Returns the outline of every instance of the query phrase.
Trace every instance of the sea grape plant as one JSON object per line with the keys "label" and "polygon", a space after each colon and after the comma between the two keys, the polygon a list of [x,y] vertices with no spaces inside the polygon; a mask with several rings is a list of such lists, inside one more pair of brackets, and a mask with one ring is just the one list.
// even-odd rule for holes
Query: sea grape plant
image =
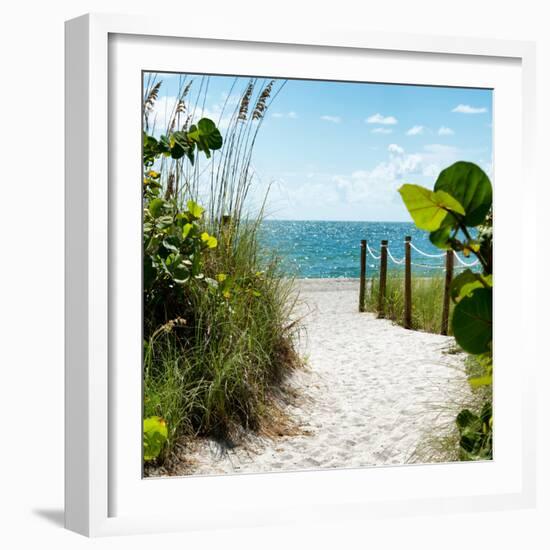
{"label": "sea grape plant", "polygon": [[166,421],[162,418],[158,416],[152,416],[144,419],[143,424],[143,457],[145,461],[150,461],[155,459],[160,455],[168,437],[168,431]]}
{"label": "sea grape plant", "polygon": [[[478,259],[481,267],[480,272],[467,269],[454,277],[451,286],[451,296],[455,304],[451,323],[456,341],[460,347],[477,358],[478,363],[484,368],[484,374],[469,379],[473,388],[492,384],[492,347],[493,343],[492,314],[493,283],[492,276],[492,188],[489,178],[481,168],[474,163],[459,161],[444,169],[439,175],[432,190],[415,184],[405,184],[400,187],[399,192],[416,226],[429,232],[430,242],[442,249],[450,249]],[[492,403],[486,403],[479,415],[467,410],[462,411],[457,418],[457,424],[460,434],[460,450],[462,459],[492,458]]]}
{"label": "sea grape plant", "polygon": [[[193,165],[197,152],[202,152],[208,159],[213,151],[222,148],[223,139],[214,122],[205,117],[185,130],[173,131],[159,138],[143,133],[143,289],[144,310],[148,312],[145,329],[145,338],[152,337],[156,326],[185,328],[187,322],[185,318],[186,292],[187,285],[206,280],[203,271],[205,255],[218,244],[216,237],[203,230],[203,218],[204,208],[194,201],[189,199],[183,208],[170,186],[170,180],[163,186],[160,172],[154,169],[158,160],[163,157],[179,160],[188,159]],[[144,460],[149,461],[159,456],[168,436],[167,422],[159,416],[152,416],[144,419],[143,436]]]}
{"label": "sea grape plant", "polygon": [[201,118],[196,125],[192,124],[188,130],[181,130],[173,131],[167,135],[161,135],[158,139],[144,132],[143,135],[143,162],[146,167],[152,166],[157,158],[162,155],[177,160],[186,157],[194,165],[196,151],[200,151],[204,153],[207,158],[210,158],[212,150],[219,150],[223,144],[223,137],[213,121],[207,118]]}
{"label": "sea grape plant", "polygon": [[[188,130],[174,131],[167,136],[163,135],[158,139],[145,133],[143,137],[143,157],[144,167],[143,190],[143,278],[144,306],[154,323],[163,324],[167,319],[157,319],[156,312],[163,318],[166,313],[166,304],[186,303],[182,296],[185,291],[184,287],[191,282],[204,279],[203,268],[203,259],[208,250],[218,247],[216,237],[201,229],[204,208],[192,200],[188,200],[183,209],[178,200],[170,191],[170,184],[163,187],[160,173],[152,167],[162,155],[177,160],[185,157],[193,164],[196,151],[202,151],[208,158],[212,151],[220,148],[223,143],[222,137],[214,122],[203,117],[196,125],[192,124]],[[174,312],[175,316],[182,312]]]}

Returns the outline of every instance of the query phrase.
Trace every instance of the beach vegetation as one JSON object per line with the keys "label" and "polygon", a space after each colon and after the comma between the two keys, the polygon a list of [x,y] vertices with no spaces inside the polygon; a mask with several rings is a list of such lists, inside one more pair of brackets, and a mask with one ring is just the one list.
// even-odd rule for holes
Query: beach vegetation
{"label": "beach vegetation", "polygon": [[[468,379],[473,390],[492,387],[493,363],[492,343],[493,339],[492,322],[492,298],[493,294],[492,261],[492,187],[489,179],[483,170],[473,163],[460,161],[443,170],[439,175],[432,190],[417,185],[405,184],[398,190],[415,223],[419,228],[430,231],[430,239],[436,247],[475,256],[482,267],[482,273],[475,273],[468,269],[453,278],[451,294],[454,304],[451,323],[453,333],[457,343],[463,350],[475,357],[482,371]],[[492,393],[486,397],[479,411],[463,409],[455,419],[459,434],[460,458],[464,460],[492,459]]]}
{"label": "beach vegetation", "polygon": [[[199,91],[193,107],[188,99],[193,83],[183,81],[167,128],[156,129],[153,115],[161,84],[151,76],[145,87],[143,106],[143,298],[144,461],[168,467],[175,445],[187,437],[206,435],[224,438],[236,437],[244,430],[260,430],[282,415],[270,414],[279,407],[275,396],[286,374],[300,364],[295,347],[299,324],[290,322],[294,306],[292,281],[282,276],[277,256],[262,249],[258,236],[263,210],[251,213],[246,210],[248,193],[254,179],[250,164],[255,141],[273,92],[274,82],[250,79],[229,117],[230,121],[222,134],[217,122],[198,115],[206,92]],[[206,185],[208,199],[199,199]]]}
{"label": "beach vegetation", "polygon": [[[444,287],[444,278],[440,276],[430,277],[423,277],[417,276],[412,278],[412,310],[411,329],[434,333],[439,333],[441,328],[441,322]],[[398,324],[403,324],[405,305],[405,296],[403,274],[399,271],[393,270],[388,272],[384,305],[384,317]],[[374,275],[368,282],[365,298],[365,310],[376,313],[378,308],[379,284],[379,278]],[[455,305],[451,303],[451,311]]]}

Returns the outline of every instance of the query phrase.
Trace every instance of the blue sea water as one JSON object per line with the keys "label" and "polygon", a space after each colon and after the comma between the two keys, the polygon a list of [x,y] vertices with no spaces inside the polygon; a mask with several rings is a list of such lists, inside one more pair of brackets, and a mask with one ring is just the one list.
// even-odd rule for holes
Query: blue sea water
{"label": "blue sea water", "polygon": [[[427,232],[417,229],[413,223],[401,222],[359,222],[337,221],[299,221],[265,220],[261,228],[261,243],[267,249],[275,251],[281,258],[285,273],[301,278],[336,278],[359,277],[360,265],[360,241],[365,238],[376,256],[380,256],[380,241],[387,238],[389,252],[397,261],[404,257],[404,236],[411,236],[415,246],[428,254],[442,254],[441,250],[433,246],[429,240]],[[445,261],[444,257],[433,258],[423,256],[413,249],[411,255],[412,269],[415,274],[427,276],[443,275]],[[374,275],[379,266],[379,262],[367,253],[367,277]],[[388,270],[404,270],[403,265],[394,264],[389,258],[388,263]],[[463,259],[467,262],[472,262],[473,258]]]}

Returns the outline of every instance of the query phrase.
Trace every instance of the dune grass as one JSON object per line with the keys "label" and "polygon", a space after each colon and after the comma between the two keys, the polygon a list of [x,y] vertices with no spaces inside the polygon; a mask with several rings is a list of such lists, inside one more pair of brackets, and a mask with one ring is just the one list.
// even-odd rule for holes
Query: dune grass
{"label": "dune grass", "polygon": [[[412,329],[435,333],[439,333],[441,328],[444,286],[444,280],[443,276],[433,277],[421,277],[412,275]],[[385,317],[403,326],[404,310],[404,277],[402,272],[389,271],[387,280],[385,306]],[[368,282],[364,308],[368,311],[377,313],[378,306],[379,286],[379,279],[374,277]],[[451,302],[450,317],[452,316],[453,305]],[[453,333],[449,324],[449,334]]]}
{"label": "dune grass", "polygon": [[[468,409],[478,413],[486,402],[492,402],[492,385],[473,388],[468,384],[456,384],[445,389],[440,401],[432,404],[433,409],[439,413],[440,420],[428,428],[426,433],[412,453],[409,459],[409,463],[427,463],[455,462],[463,460],[460,449],[460,436],[455,420],[456,416],[461,410]],[[478,362],[476,356],[468,355],[465,359],[465,370],[468,378],[474,378],[485,373],[483,366]],[[449,350],[451,354],[457,351],[455,347]]]}
{"label": "dune grass", "polygon": [[[229,119],[228,127],[223,130],[224,145],[200,168],[198,155],[193,165],[183,160],[160,159],[154,167],[159,173],[164,199],[173,201],[178,211],[183,211],[188,200],[204,203],[204,216],[196,222],[201,230],[216,236],[217,244],[201,255],[201,277],[192,278],[175,292],[168,286],[163,300],[156,300],[154,313],[144,308],[143,417],[160,416],[169,428],[167,444],[153,466],[167,463],[179,439],[201,435],[226,438],[236,437],[245,430],[267,430],[270,423],[282,420],[275,396],[280,390],[285,375],[301,363],[294,348],[300,327],[292,322],[294,303],[293,281],[281,275],[278,258],[269,250],[262,250],[258,238],[263,211],[249,212],[247,198],[254,181],[251,165],[252,151],[273,91],[273,83],[251,79],[244,88],[232,113],[219,115]],[[200,108],[192,108],[187,102],[193,91],[192,82],[182,79],[178,102],[168,132],[190,124],[192,115],[200,116]],[[146,130],[152,125],[153,107],[161,89],[159,81],[150,77],[145,93],[144,126]],[[204,95],[208,87],[206,81],[200,83],[199,94],[193,99],[196,105],[204,104]]]}
{"label": "dune grass", "polygon": [[206,291],[198,285],[189,289],[190,311],[186,325],[181,327],[170,325],[150,338],[144,356],[144,374],[145,416],[158,415],[167,420],[172,440],[178,435],[205,434],[228,437],[239,427],[247,429],[259,429],[270,402],[270,389],[281,381],[286,373],[298,364],[298,358],[293,350],[298,328],[288,322],[293,308],[292,281],[278,276],[276,260],[272,262],[262,271],[255,255],[256,244],[249,228],[245,228],[236,242],[232,255],[220,248],[207,270],[206,276],[230,272],[234,284],[224,295],[214,291]]}

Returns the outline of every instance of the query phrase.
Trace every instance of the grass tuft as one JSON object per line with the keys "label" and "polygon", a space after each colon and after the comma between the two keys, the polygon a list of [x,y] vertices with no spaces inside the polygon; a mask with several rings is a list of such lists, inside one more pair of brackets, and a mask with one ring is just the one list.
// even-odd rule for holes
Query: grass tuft
{"label": "grass tuft", "polygon": [[[273,91],[274,82],[252,79],[246,85],[225,129],[223,149],[214,153],[206,165],[200,168],[198,155],[193,166],[183,160],[162,159],[155,165],[164,196],[175,200],[182,211],[188,200],[199,201],[206,191],[205,213],[200,230],[216,236],[216,245],[203,256],[201,279],[186,282],[184,297],[168,288],[157,311],[144,311],[144,417],[161,416],[168,425],[168,441],[159,459],[146,465],[146,473],[171,462],[182,462],[181,449],[189,447],[181,443],[200,434],[228,440],[251,430],[280,434],[289,428],[278,400],[286,375],[302,363],[295,351],[300,325],[290,323],[295,305],[293,282],[281,274],[278,258],[261,248],[258,237],[263,211],[248,215],[247,197],[255,178],[251,165],[252,153],[259,129],[271,101],[281,88]],[[208,76],[201,81],[198,95],[193,95],[193,87],[184,78],[168,128],[171,132],[189,124],[194,113],[200,118],[208,87]],[[152,109],[162,89],[154,76],[146,82],[144,109],[144,127],[149,128]],[[191,96],[193,105],[182,101]]]}
{"label": "grass tuft", "polygon": [[[412,329],[435,333],[440,333],[441,328],[444,286],[444,277],[412,277]],[[403,326],[404,312],[404,277],[402,272],[390,271],[387,277],[385,307],[385,317]],[[365,298],[365,311],[377,312],[379,291],[379,278],[372,278],[367,286],[367,290]],[[453,305],[451,302],[449,319],[452,318]],[[449,335],[453,334],[449,322]]]}

